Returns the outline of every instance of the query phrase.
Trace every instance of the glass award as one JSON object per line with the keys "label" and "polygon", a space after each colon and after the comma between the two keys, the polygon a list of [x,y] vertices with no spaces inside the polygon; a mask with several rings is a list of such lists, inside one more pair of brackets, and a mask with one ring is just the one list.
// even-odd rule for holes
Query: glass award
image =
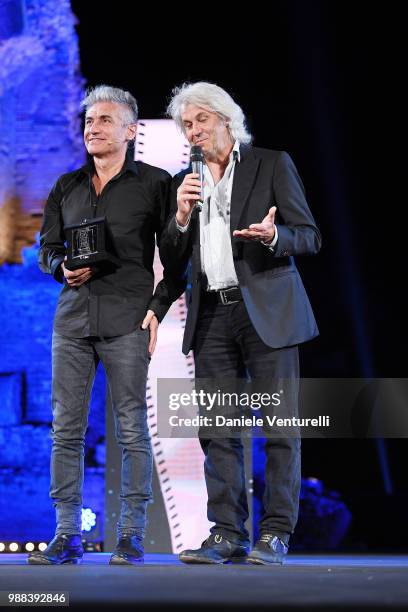
{"label": "glass award", "polygon": [[101,267],[120,267],[120,262],[118,258],[115,254],[113,239],[108,227],[105,217],[85,219],[81,223],[68,225],[64,227],[66,237],[67,249],[67,258],[64,264],[67,269],[74,270],[93,265],[97,265]]}

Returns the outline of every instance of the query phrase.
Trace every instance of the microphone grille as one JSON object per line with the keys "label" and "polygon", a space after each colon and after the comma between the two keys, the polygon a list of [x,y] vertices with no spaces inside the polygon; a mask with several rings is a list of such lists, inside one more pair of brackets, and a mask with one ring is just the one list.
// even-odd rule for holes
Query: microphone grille
{"label": "microphone grille", "polygon": [[193,145],[191,146],[190,155],[191,161],[204,161],[204,158],[201,146],[197,145]]}

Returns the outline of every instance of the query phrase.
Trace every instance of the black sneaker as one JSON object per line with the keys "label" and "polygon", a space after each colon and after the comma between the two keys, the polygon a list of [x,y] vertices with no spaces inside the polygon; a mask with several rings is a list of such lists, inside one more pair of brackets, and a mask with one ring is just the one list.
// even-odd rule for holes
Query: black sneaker
{"label": "black sneaker", "polygon": [[144,563],[144,550],[141,537],[135,535],[133,536],[125,536],[120,538],[116,547],[111,556],[109,563],[111,565],[134,565]]}
{"label": "black sneaker", "polygon": [[272,534],[263,534],[257,542],[247,558],[248,563],[265,565],[272,564],[283,564],[283,560],[288,551],[288,545],[277,536]]}
{"label": "black sneaker", "polygon": [[244,562],[248,553],[248,548],[242,545],[230,541],[219,534],[213,534],[204,541],[199,549],[182,551],[179,555],[179,559],[184,563],[209,564],[219,564],[231,562],[234,563]]}
{"label": "black sneaker", "polygon": [[81,563],[84,552],[80,535],[60,534],[62,535],[56,535],[44,551],[34,552],[29,554],[27,560],[28,564],[77,564]]}

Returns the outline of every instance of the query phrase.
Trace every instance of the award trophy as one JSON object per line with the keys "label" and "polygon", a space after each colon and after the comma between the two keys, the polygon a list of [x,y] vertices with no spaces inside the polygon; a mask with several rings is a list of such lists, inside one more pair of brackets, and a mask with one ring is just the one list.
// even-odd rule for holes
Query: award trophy
{"label": "award trophy", "polygon": [[114,254],[114,248],[113,239],[107,225],[105,217],[85,219],[80,223],[68,225],[64,227],[67,245],[67,258],[64,264],[67,269],[74,270],[93,265],[97,265],[103,268],[116,268],[121,266],[120,261]]}

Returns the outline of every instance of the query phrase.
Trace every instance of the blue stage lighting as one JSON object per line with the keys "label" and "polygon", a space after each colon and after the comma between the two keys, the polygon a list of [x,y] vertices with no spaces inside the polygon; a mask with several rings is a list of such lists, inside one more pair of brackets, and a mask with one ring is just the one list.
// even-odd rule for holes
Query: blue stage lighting
{"label": "blue stage lighting", "polygon": [[89,532],[95,527],[96,523],[96,515],[92,510],[91,508],[83,508],[82,511],[82,531]]}

